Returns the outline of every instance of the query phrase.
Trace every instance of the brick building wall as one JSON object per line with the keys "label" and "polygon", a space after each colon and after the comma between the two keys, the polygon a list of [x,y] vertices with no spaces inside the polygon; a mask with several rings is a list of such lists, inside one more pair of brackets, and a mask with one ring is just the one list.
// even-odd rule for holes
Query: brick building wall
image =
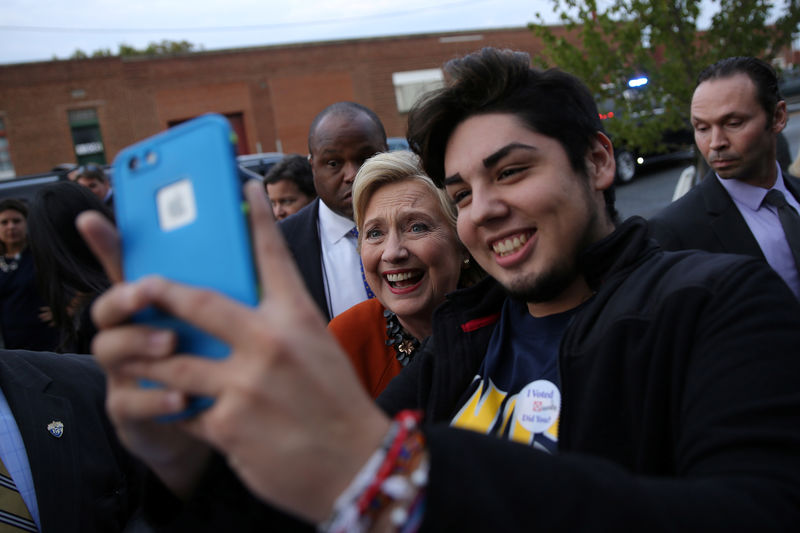
{"label": "brick building wall", "polygon": [[382,118],[389,136],[405,136],[406,115],[397,110],[392,73],[440,67],[447,60],[486,46],[514,48],[536,55],[543,45],[526,28],[474,31],[287,45],[197,53],[164,57],[105,58],[56,61],[0,66],[0,113],[16,175],[48,171],[54,164],[77,161],[68,114],[70,110],[95,109],[106,161],[110,162],[121,148],[164,129],[170,124],[207,112],[242,115],[244,153],[264,151],[305,153],[309,122],[323,108],[336,101],[353,100],[371,108]]}

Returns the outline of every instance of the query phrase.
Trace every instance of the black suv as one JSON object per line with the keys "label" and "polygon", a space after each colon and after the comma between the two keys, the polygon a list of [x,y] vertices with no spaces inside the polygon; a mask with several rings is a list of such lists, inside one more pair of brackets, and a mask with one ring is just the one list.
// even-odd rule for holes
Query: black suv
{"label": "black suv", "polygon": [[32,200],[33,196],[37,189],[47,184],[67,179],[68,169],[61,169],[48,172],[28,175],[1,181],[0,182],[0,199],[11,198],[16,198],[28,202]]}
{"label": "black suv", "polygon": [[262,153],[242,155],[237,156],[237,163],[239,167],[256,174],[262,177],[266,174],[268,170],[283,158],[285,154],[277,152],[268,152],[266,153]]}
{"label": "black suv", "polygon": [[[654,164],[670,161],[681,161],[694,159],[694,140],[692,128],[686,123],[685,127],[675,130],[663,130],[661,138],[662,150],[655,152],[643,151],[636,146],[622,145],[615,143],[615,156],[617,167],[616,182],[621,183],[626,183],[633,180],[641,168]],[[598,111],[601,122],[612,121],[619,117],[619,113],[615,109],[613,98],[596,97]],[[629,87],[623,91],[623,97],[630,102],[635,102],[643,98],[643,93],[646,89],[647,78],[639,78],[629,81]],[[642,112],[634,112],[634,118],[645,120],[650,120],[663,113],[663,109],[657,108],[652,111],[652,116],[647,116]]]}

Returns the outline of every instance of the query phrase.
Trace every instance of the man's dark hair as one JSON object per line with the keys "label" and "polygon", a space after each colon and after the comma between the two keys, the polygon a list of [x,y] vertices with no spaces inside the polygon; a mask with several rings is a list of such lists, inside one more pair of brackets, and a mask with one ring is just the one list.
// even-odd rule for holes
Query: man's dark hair
{"label": "man's dark hair", "polygon": [[386,144],[386,135],[384,127],[378,116],[370,109],[360,104],[354,102],[344,101],[332,104],[321,111],[313,120],[309,129],[308,142],[309,153],[313,153],[313,139],[319,123],[326,117],[333,114],[347,117],[354,118],[360,114],[365,114],[375,125],[383,141],[384,145]]}
{"label": "man's dark hair", "polygon": [[[444,158],[447,142],[457,126],[471,116],[493,113],[506,113],[514,115],[532,130],[557,140],[563,147],[574,171],[586,175],[585,157],[597,133],[603,130],[592,94],[580,80],[565,72],[555,69],[542,70],[531,68],[529,55],[523,52],[485,48],[467,56],[449,61],[444,68],[450,81],[445,88],[428,93],[410,110],[407,138],[412,149],[421,157],[426,173],[441,187],[444,181]],[[604,192],[607,212],[612,221],[617,221],[613,186]]]}
{"label": "man's dark hair", "polygon": [[274,184],[284,180],[288,180],[295,184],[302,193],[312,198],[317,196],[314,185],[312,169],[307,157],[296,154],[290,154],[285,156],[277,163],[271,167],[264,177],[264,184]]}
{"label": "man's dark hair", "polygon": [[28,212],[27,207],[24,202],[18,199],[12,198],[7,198],[0,201],[0,212],[8,210],[14,210],[20,213],[25,218],[27,218]]}
{"label": "man's dark hair", "polygon": [[79,167],[75,179],[84,178],[95,180],[101,183],[105,183],[107,179],[105,172],[102,166],[92,163]]}
{"label": "man's dark hair", "polygon": [[705,68],[698,76],[697,85],[709,80],[729,78],[738,74],[745,74],[752,80],[757,90],[757,100],[766,113],[768,121],[767,126],[771,128],[777,103],[783,99],[780,93],[777,74],[771,65],[764,61],[754,57],[742,56],[736,56],[723,59]]}

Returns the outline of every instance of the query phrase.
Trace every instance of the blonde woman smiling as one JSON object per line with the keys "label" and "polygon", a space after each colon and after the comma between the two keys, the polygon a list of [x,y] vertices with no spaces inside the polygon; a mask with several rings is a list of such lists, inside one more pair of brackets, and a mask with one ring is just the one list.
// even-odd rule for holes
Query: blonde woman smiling
{"label": "blonde woman smiling", "polygon": [[460,279],[475,276],[468,253],[457,237],[455,208],[443,190],[436,187],[420,168],[417,157],[410,152],[399,151],[379,154],[366,161],[356,176],[353,188],[354,217],[359,235],[358,240],[365,278],[375,295],[374,299],[367,300],[351,308],[333,319],[328,326],[347,353],[367,391],[375,398],[412,359],[420,342],[430,335],[433,311],[445,299],[445,295],[460,286]]}

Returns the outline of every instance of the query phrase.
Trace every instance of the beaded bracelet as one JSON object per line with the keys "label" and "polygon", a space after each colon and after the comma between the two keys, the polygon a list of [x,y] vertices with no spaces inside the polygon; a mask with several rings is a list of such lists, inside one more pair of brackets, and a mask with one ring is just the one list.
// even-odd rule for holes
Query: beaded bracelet
{"label": "beaded bracelet", "polygon": [[373,454],[362,469],[336,501],[330,518],[317,527],[320,532],[337,533],[366,532],[378,520],[388,518],[390,524],[398,531],[414,533],[419,527],[424,506],[424,488],[427,483],[428,463],[424,445],[424,438],[417,426],[421,418],[421,413],[414,411],[402,411],[395,418],[380,447]]}

